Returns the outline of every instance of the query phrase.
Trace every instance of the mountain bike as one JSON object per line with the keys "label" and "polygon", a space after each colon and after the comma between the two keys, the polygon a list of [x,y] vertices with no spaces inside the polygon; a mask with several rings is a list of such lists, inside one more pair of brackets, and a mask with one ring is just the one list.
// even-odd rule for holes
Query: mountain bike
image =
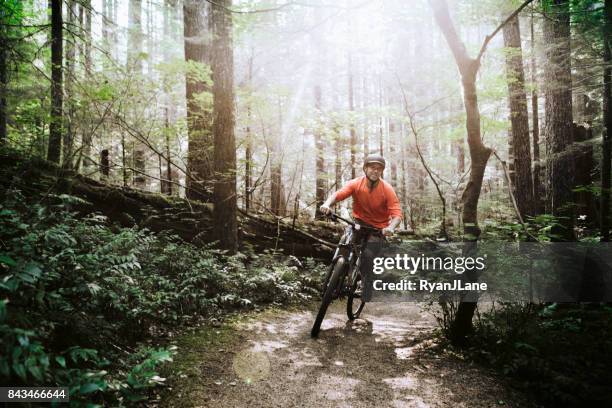
{"label": "mountain bike", "polygon": [[[360,269],[362,252],[370,235],[375,234],[382,235],[381,230],[359,224],[332,213],[328,216],[334,221],[339,219],[348,225],[339,241],[324,281],[322,291],[323,295],[320,307],[311,331],[311,337],[317,337],[327,309],[333,300],[347,294],[347,316],[351,321],[359,317],[365,305],[363,297],[363,281]],[[359,240],[353,240],[354,235],[359,231],[364,232]]]}

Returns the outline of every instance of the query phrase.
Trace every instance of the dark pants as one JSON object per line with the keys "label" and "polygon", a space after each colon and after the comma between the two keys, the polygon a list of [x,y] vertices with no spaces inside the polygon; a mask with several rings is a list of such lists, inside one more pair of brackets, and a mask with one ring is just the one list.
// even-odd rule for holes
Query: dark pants
{"label": "dark pants", "polygon": [[[378,234],[374,234],[364,231],[358,231],[353,237],[353,243],[360,244],[362,243],[365,236],[367,236],[367,241],[365,242],[365,246],[362,250],[360,272],[361,270],[363,291],[362,295],[365,302],[371,301],[372,296],[373,266],[374,258],[379,255],[382,251],[385,240],[383,236]],[[356,220],[359,224],[372,227],[360,220]]]}

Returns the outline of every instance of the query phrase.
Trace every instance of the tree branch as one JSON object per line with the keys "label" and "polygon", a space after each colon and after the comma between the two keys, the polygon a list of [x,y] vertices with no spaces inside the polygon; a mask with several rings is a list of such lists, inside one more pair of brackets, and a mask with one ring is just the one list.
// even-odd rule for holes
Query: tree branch
{"label": "tree branch", "polygon": [[480,62],[482,56],[486,50],[489,43],[502,28],[515,17],[529,4],[534,0],[527,0],[509,16],[489,35],[486,36],[478,55],[476,59]]}
{"label": "tree branch", "polygon": [[418,134],[414,124],[413,116],[408,108],[408,104],[406,95],[402,84],[399,78],[396,73],[397,80],[403,97],[405,111],[408,116],[410,126],[415,138],[415,144],[418,155],[422,164],[435,186],[443,207],[442,226],[442,232],[446,238],[447,235],[446,230],[446,201],[438,183],[435,179],[432,173],[426,163],[419,146],[418,139]]}

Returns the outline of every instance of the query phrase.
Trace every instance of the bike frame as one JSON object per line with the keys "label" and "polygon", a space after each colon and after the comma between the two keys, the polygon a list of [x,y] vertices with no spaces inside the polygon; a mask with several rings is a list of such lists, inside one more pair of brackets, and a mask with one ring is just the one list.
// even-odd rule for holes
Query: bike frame
{"label": "bike frame", "polygon": [[[332,301],[342,295],[344,286],[346,283],[348,296],[347,307],[347,313],[352,321],[355,317],[349,308],[354,298],[351,291],[356,283],[360,272],[360,262],[363,248],[367,241],[369,234],[364,234],[362,239],[357,243],[353,242],[353,234],[363,228],[380,234],[380,230],[373,228],[361,225],[350,220],[345,219],[331,212],[330,217],[333,220],[340,220],[344,222],[348,225],[338,244],[325,280],[322,295],[322,301],[311,331],[311,337],[317,337],[323,320],[328,307]],[[365,302],[362,302],[357,313],[360,313]]]}
{"label": "bike frame", "polygon": [[[353,234],[363,229],[372,230],[372,232],[380,232],[379,230],[363,226],[357,223],[339,216],[333,213],[329,216],[333,220],[340,220],[347,224],[347,227],[338,244],[331,263],[332,269],[338,258],[342,256],[346,258],[348,267],[351,274],[347,283],[349,288],[357,277],[357,274],[360,273],[360,264],[362,251],[367,242],[369,235],[365,234],[359,243],[353,243]],[[337,287],[341,289],[346,280],[347,273],[345,273],[344,277]]]}

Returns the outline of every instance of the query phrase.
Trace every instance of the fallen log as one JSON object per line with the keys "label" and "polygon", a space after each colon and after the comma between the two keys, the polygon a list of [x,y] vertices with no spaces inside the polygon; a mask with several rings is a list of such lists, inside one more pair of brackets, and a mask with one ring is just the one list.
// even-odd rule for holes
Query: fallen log
{"label": "fallen log", "polygon": [[[69,194],[86,201],[73,205],[72,209],[83,215],[98,212],[108,217],[109,221],[124,227],[132,227],[136,225],[156,232],[169,231],[177,235],[187,242],[199,245],[211,243],[213,208],[212,204],[138,190],[126,187],[104,183],[59,167],[53,163],[38,158],[26,159],[12,149],[2,149],[0,156],[1,185],[4,191],[18,187],[29,194],[47,195],[52,194]],[[259,250],[269,249],[300,257],[313,257],[327,260],[332,255],[333,249],[341,231],[340,227],[327,223],[317,222],[295,226],[279,218],[239,211],[239,235],[242,247],[251,246]]]}

